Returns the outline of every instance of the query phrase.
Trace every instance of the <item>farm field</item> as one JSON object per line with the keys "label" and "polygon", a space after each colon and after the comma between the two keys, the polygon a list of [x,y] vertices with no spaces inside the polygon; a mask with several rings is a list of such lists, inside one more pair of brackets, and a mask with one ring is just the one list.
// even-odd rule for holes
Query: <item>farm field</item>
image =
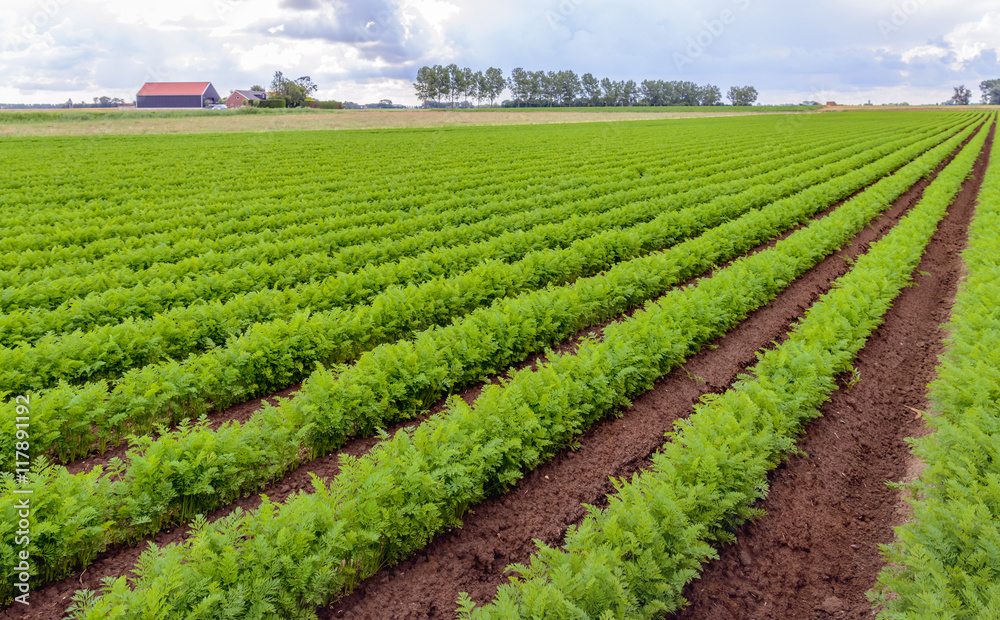
{"label": "farm field", "polygon": [[[802,114],[499,126],[214,134],[2,137],[0,197],[0,376],[3,486],[0,490],[0,556],[10,568],[0,589],[4,618],[26,618],[730,618],[904,618],[925,610],[941,617],[974,617],[1000,604],[1000,560],[982,549],[997,541],[996,450],[1000,408],[995,224],[1000,203],[1000,165],[993,151],[995,111]],[[22,548],[29,557],[30,607],[12,602],[18,589]],[[18,532],[24,497],[30,497],[30,543]],[[917,458],[905,438],[921,436]]]}
{"label": "farm field", "polygon": [[75,135],[168,134],[360,129],[427,128],[566,123],[732,116],[767,114],[805,113],[816,111],[814,106],[675,106],[665,107],[627,106],[623,107],[426,109],[362,109],[358,110],[266,109],[219,111],[123,111],[102,109],[84,110],[0,110],[0,137]]}

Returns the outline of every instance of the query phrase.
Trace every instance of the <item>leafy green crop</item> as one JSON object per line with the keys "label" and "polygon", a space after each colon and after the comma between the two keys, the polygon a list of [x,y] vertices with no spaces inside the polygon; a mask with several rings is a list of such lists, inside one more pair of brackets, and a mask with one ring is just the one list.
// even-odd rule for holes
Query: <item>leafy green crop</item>
{"label": "leafy green crop", "polygon": [[887,563],[871,596],[881,610],[879,618],[1000,618],[1000,393],[1000,242],[996,233],[1000,228],[1000,152],[994,148],[970,229],[968,246],[962,256],[967,266],[967,276],[960,286],[948,327],[950,345],[938,368],[938,377],[930,386],[930,399],[938,415],[924,417],[935,433],[912,441],[916,453],[927,465],[919,480],[907,486],[914,497],[912,521],[897,529],[898,541],[883,548]]}
{"label": "leafy green crop", "polygon": [[[527,471],[555,454],[576,435],[650,387],[656,379],[778,293],[792,280],[844,243],[926,171],[930,156],[902,172],[885,178],[822,219],[812,223],[770,249],[741,260],[694,287],[673,291],[627,320],[607,327],[602,342],[585,341],[575,355],[554,355],[540,369],[515,372],[504,385],[487,387],[473,409],[458,400],[412,432],[400,432],[361,459],[345,459],[339,476],[329,487],[317,481],[315,493],[295,496],[280,507],[267,501],[255,513],[239,513],[210,525],[198,521],[193,538],[183,544],[148,551],[143,557],[141,575],[130,584],[125,577],[108,584],[101,598],[86,597],[76,616],[88,618],[136,617],[151,612],[180,615],[196,610],[200,617],[306,617],[311,608],[353,588],[359,580],[417,550],[443,529],[457,525],[467,508],[491,493],[507,488]],[[911,225],[929,236],[936,224],[932,214]],[[920,258],[908,237],[902,251]],[[881,282],[867,277],[862,283],[877,291]],[[827,187],[828,196],[839,192]]]}
{"label": "leafy green crop", "polygon": [[[79,386],[62,385],[32,397],[39,451],[51,446],[62,461],[120,441],[128,432],[149,433],[156,423],[169,423],[281,389],[308,375],[317,365],[345,362],[382,343],[391,342],[437,323],[443,324],[495,299],[599,272],[617,262],[661,248],[819,182],[843,198],[942,140],[955,129],[922,140],[921,134],[843,159],[831,154],[816,161],[827,164],[816,169],[814,160],[776,172],[767,184],[705,189],[615,210],[610,219],[576,219],[589,233],[589,239],[564,223],[544,226],[529,232],[504,235],[495,240],[442,252],[434,259],[379,265],[314,289],[300,287],[288,293],[293,299],[310,291],[313,300],[355,298],[401,272],[428,271],[434,274],[460,259],[466,267],[500,253],[500,258],[515,258],[528,251],[521,260],[511,263],[488,261],[451,277],[433,278],[421,284],[389,288],[364,305],[315,313],[308,309],[292,312],[290,318],[256,324],[224,345],[181,362],[169,361],[129,371],[112,386],[102,381]],[[88,368],[104,364],[148,341],[124,324],[106,337],[113,351],[100,355],[99,339],[86,345]],[[886,170],[870,168],[847,185],[835,178],[886,153],[894,153],[886,161],[895,162]],[[45,358],[49,366],[82,364],[53,353]],[[198,332],[195,322],[169,327],[169,333]],[[651,218],[649,222],[621,231],[617,226]],[[149,347],[161,347],[165,337],[149,338]],[[708,201],[684,208],[687,200]],[[313,306],[299,299],[290,306]],[[9,402],[0,409],[14,411]],[[894,152],[909,142],[906,151]],[[212,324],[211,316],[201,322]]]}
{"label": "leafy green crop", "polygon": [[[246,424],[230,423],[217,430],[185,425],[177,431],[162,433],[157,440],[137,439],[125,463],[101,489],[94,489],[91,505],[104,507],[110,533],[93,537],[94,546],[127,541],[224,505],[298,464],[303,454],[320,455],[340,447],[351,436],[369,436],[392,422],[415,415],[456,387],[499,371],[579,329],[614,316],[723,261],[733,258],[814,214],[837,197],[818,188],[767,205],[664,252],[620,263],[602,275],[581,279],[571,285],[527,293],[478,310],[447,327],[430,329],[417,335],[416,340],[381,346],[362,356],[355,365],[334,371],[318,370],[307,381],[296,399],[275,408],[268,405]],[[953,150],[962,137],[958,136],[937,147],[898,174],[911,183]],[[66,470],[50,469],[33,490],[41,495],[70,484]],[[858,174],[859,180],[889,171],[912,154],[908,148]]]}
{"label": "leafy green crop", "polygon": [[748,519],[762,516],[754,504],[767,495],[767,473],[795,450],[796,438],[836,387],[835,376],[846,370],[904,286],[908,284],[926,246],[983,149],[989,131],[983,129],[925,191],[920,203],[888,234],[878,242],[805,315],[782,346],[759,354],[759,363],[721,396],[704,399],[689,419],[678,422],[669,442],[653,457],[653,469],[615,482],[616,490],[605,509],[591,508],[583,523],[569,530],[563,550],[542,545],[528,566],[510,567],[521,576],[501,587],[493,604],[477,610],[467,596],[460,601],[461,619],[568,618],[653,618],[679,609],[686,603],[681,593],[707,559],[718,557],[713,546],[734,541],[733,528]]}

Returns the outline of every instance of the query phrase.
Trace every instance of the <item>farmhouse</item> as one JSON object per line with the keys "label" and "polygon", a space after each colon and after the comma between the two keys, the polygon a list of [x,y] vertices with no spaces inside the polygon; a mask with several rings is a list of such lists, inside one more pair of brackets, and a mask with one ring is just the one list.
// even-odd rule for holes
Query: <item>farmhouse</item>
{"label": "farmhouse", "polygon": [[136,107],[141,109],[160,108],[179,108],[200,109],[208,105],[213,105],[219,102],[219,94],[210,82],[147,82],[137,94],[136,101]]}
{"label": "farmhouse", "polygon": [[252,101],[267,100],[267,93],[263,91],[245,90],[236,90],[229,96],[225,102],[228,108],[233,108],[244,107],[250,105]]}

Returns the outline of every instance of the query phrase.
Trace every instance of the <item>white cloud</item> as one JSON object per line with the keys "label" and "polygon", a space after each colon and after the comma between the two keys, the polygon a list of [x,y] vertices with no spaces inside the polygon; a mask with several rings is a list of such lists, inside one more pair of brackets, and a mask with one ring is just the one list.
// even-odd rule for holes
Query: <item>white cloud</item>
{"label": "white cloud", "polygon": [[1000,12],[986,13],[978,22],[969,22],[960,24],[943,37],[955,54],[955,62],[953,66],[956,70],[960,70],[967,62],[977,58],[985,51],[990,50],[997,51],[1000,58]]}
{"label": "white cloud", "polygon": [[947,57],[950,51],[935,45],[923,45],[909,50],[902,54],[901,58],[904,63],[910,64],[915,60],[926,60],[924,59],[937,60]]}
{"label": "white cloud", "polygon": [[[502,3],[473,0],[173,0],[157,3],[128,0],[9,0],[0,13],[0,101],[51,102],[105,95],[132,99],[142,80],[211,80],[221,92],[269,81],[275,69],[291,76],[310,75],[320,87],[319,96],[365,102],[385,98],[416,104],[410,83],[419,65],[455,63],[478,70],[497,65],[508,75],[515,66],[533,70],[571,70],[619,79],[680,79],[722,86],[750,83],[779,103],[781,92],[802,100],[813,91],[828,91],[830,99],[890,97],[894,100],[937,101],[954,85],[995,77],[992,52],[1000,59],[1000,16],[994,0],[965,0],[959,4],[922,0],[887,40],[881,36],[876,24],[890,19],[899,0],[768,0],[707,0],[701,4],[639,0],[620,3],[595,0],[508,0]],[[731,10],[737,15],[681,73],[670,59],[725,11]]]}

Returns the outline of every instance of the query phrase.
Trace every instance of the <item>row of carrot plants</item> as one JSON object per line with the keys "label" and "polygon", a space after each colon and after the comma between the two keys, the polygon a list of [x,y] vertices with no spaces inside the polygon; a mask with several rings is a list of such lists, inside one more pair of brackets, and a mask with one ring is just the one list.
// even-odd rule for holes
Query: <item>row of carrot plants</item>
{"label": "row of carrot plants", "polygon": [[[427,213],[443,213],[498,200],[509,200],[540,196],[556,201],[565,201],[567,196],[551,196],[572,190],[585,196],[597,194],[602,187],[591,188],[586,181],[602,171],[587,170],[585,166],[573,167],[574,175],[553,187],[550,176],[564,176],[574,162],[545,161],[525,164],[524,170],[492,168],[469,175],[479,177],[479,186],[463,192],[445,191],[435,186],[417,188],[411,193],[399,193],[373,201],[370,196],[349,194],[329,195],[292,211],[283,211],[277,218],[264,214],[240,222],[239,229],[225,235],[195,229],[179,228],[170,232],[123,239],[118,237],[75,246],[55,246],[47,250],[7,254],[3,259],[17,262],[20,269],[10,269],[0,284],[8,287],[12,281],[22,285],[40,280],[87,275],[91,272],[112,272],[117,269],[145,270],[140,274],[113,273],[117,279],[147,281],[162,275],[148,268],[158,263],[173,263],[186,257],[212,253],[212,258],[221,261],[239,261],[244,256],[259,260],[253,251],[259,240],[298,241],[306,247],[291,246],[288,250],[298,254],[307,253],[326,233],[343,228],[345,223],[354,228],[405,221]],[[185,202],[179,202],[172,210],[171,203],[158,205],[158,211],[165,213],[186,208]],[[705,147],[690,147],[682,153],[695,158],[704,156]],[[665,165],[675,160],[680,153],[664,157]],[[178,248],[173,243],[178,240],[186,242]],[[130,249],[120,246],[130,240]],[[166,271],[163,277],[177,277]]]}
{"label": "row of carrot plants", "polygon": [[[166,433],[155,439],[137,439],[125,462],[95,481],[89,476],[74,477],[59,467],[47,471],[48,481],[34,487],[35,500],[53,507],[68,497],[76,507],[104,508],[103,528],[85,529],[75,519],[71,522],[74,532],[90,532],[94,554],[108,544],[129,542],[172,523],[180,523],[224,505],[299,464],[301,455],[319,456],[339,448],[352,436],[369,436],[393,422],[419,413],[450,391],[502,369],[588,325],[610,318],[725,260],[733,258],[816,213],[838,196],[830,187],[823,191],[808,191],[722,225],[671,250],[621,263],[602,275],[580,280],[570,286],[543,290],[503,300],[447,327],[425,331],[415,339],[377,348],[353,366],[337,371],[315,372],[295,400],[259,412],[245,425],[229,424],[216,431],[197,425]],[[903,175],[911,181],[945,157],[962,137],[958,137],[926,154]],[[78,536],[74,547],[36,549],[36,557],[78,556],[86,537]]]}
{"label": "row of carrot plants", "polygon": [[[438,247],[447,247],[481,240],[505,230],[516,230],[592,211],[597,212],[626,203],[695,188],[689,176],[677,171],[649,175],[645,183],[598,182],[591,188],[504,200],[497,196],[487,205],[476,205],[462,209],[435,206],[419,217],[393,221],[375,226],[359,225],[324,234],[322,230],[311,230],[309,238],[298,243],[309,251],[289,251],[295,243],[278,245],[274,248],[276,260],[270,260],[263,248],[246,248],[256,258],[228,264],[220,271],[217,265],[230,261],[226,254],[209,254],[174,263],[160,264],[140,275],[126,268],[118,273],[101,273],[82,278],[72,273],[30,285],[27,281],[16,291],[5,291],[8,303],[28,307],[16,312],[11,305],[0,327],[0,343],[30,340],[50,331],[62,332],[120,321],[127,317],[148,318],[173,306],[208,302],[251,291],[289,286],[349,271],[368,264],[396,260]],[[759,154],[734,159],[729,166],[718,162],[717,153],[710,160],[715,163],[709,185],[741,177],[742,168],[768,161]],[[51,303],[36,303],[39,296]]]}
{"label": "row of carrot plants", "polygon": [[[315,312],[367,301],[389,286],[415,283],[459,273],[486,259],[517,260],[527,252],[547,247],[561,247],[609,228],[634,225],[653,219],[658,213],[741,191],[749,186],[770,184],[813,167],[842,161],[844,157],[868,147],[871,152],[856,163],[865,163],[878,154],[913,140],[907,137],[888,144],[881,137],[869,143],[856,144],[793,164],[799,155],[775,158],[777,169],[747,169],[748,178],[670,193],[645,203],[620,203],[572,204],[550,210],[528,211],[515,217],[528,224],[511,226],[514,217],[494,219],[489,226],[474,226],[414,237],[411,244],[377,244],[374,251],[400,252],[389,248],[415,246],[415,255],[390,264],[376,261],[370,253],[345,253],[348,258],[338,261],[339,255],[325,260],[337,276],[277,293],[267,289],[229,301],[222,307],[208,303],[178,308],[147,321],[133,320],[84,332],[48,336],[33,344],[0,349],[0,382],[16,391],[49,387],[63,380],[74,383],[103,378],[112,379],[133,368],[206,350],[239,334],[255,322],[288,318],[308,307]],[[445,248],[418,253],[420,246],[441,239],[457,239]],[[38,313],[20,316],[7,314],[11,321],[22,319],[29,325],[44,324]],[[250,273],[241,278],[221,276],[227,283],[254,282]],[[129,294],[108,309],[129,307]],[[463,244],[475,232],[487,238]],[[544,223],[544,214],[557,215],[555,222]],[[798,180],[800,185],[812,179],[807,175]],[[349,268],[371,264],[353,273]],[[543,224],[531,227],[540,218]]]}
{"label": "row of carrot plants", "polygon": [[[259,324],[226,345],[180,363],[171,361],[128,372],[113,388],[103,381],[81,386],[63,386],[33,396],[33,445],[37,451],[53,450],[63,462],[90,452],[94,447],[117,443],[128,432],[148,433],[156,423],[174,423],[186,417],[280,389],[311,373],[317,363],[345,362],[380,344],[393,341],[437,323],[447,322],[473,309],[509,295],[599,272],[619,261],[672,245],[684,235],[692,235],[774,200],[801,190],[803,185],[820,182],[846,196],[937,143],[942,137],[927,138],[890,157],[879,167],[864,167],[862,174],[850,172],[858,162],[852,159],[807,172],[776,186],[757,187],[692,208],[668,212],[634,230],[611,230],[571,244],[567,249],[535,251],[514,264],[489,262],[458,276],[390,290],[375,298],[372,304],[314,314],[302,311],[288,320]],[[852,182],[849,187],[839,176],[847,174]],[[1,422],[12,424],[13,414]],[[13,403],[5,403],[1,408],[13,408]]]}
{"label": "row of carrot plants", "polygon": [[[836,388],[835,376],[850,369],[855,357],[913,274],[930,240],[982,151],[989,131],[983,130],[925,191],[922,200],[896,227],[857,261],[853,269],[808,311],[781,346],[761,353],[757,365],[723,394],[705,397],[689,419],[678,422],[669,442],[653,456],[652,469],[634,474],[630,481],[618,480],[605,509],[591,509],[579,527],[571,527],[561,550],[543,544],[528,564],[509,567],[518,576],[498,590],[494,603],[477,609],[467,595],[461,598],[461,619],[654,618],[684,607],[683,588],[698,574],[703,563],[717,556],[716,546],[734,541],[733,529],[748,519],[763,517],[755,502],[767,496],[767,473],[795,451],[796,441],[809,421],[821,415],[820,408]],[[922,617],[957,617],[938,607],[934,616],[924,600],[910,599],[907,604]]]}
{"label": "row of carrot plants", "polygon": [[[307,253],[326,233],[346,227],[363,227],[405,222],[427,213],[440,213],[482,204],[538,196],[550,204],[594,196],[635,182],[648,183],[652,175],[639,179],[607,178],[605,168],[628,161],[630,154],[611,154],[598,166],[581,164],[573,151],[563,155],[563,161],[548,159],[513,167],[492,166],[481,171],[469,171],[477,184],[466,191],[442,190],[436,185],[415,188],[410,192],[375,198],[371,196],[352,196],[349,204],[345,196],[327,193],[322,199],[294,211],[282,213],[282,219],[249,218],[240,230],[226,235],[211,235],[204,231],[187,229],[127,239],[116,237],[78,246],[55,246],[50,249],[23,253],[12,252],[1,257],[0,287],[44,279],[126,267],[133,270],[146,269],[156,263],[170,263],[211,252],[222,265],[260,259],[261,254],[256,248],[264,243],[264,250]],[[646,154],[659,170],[680,162],[705,158],[712,147],[704,144],[692,144],[668,153],[657,153],[651,148]],[[740,152],[749,141],[765,139],[761,136],[730,138],[717,145],[719,150]],[[297,242],[300,246],[287,247],[279,242]],[[351,209],[352,203],[363,205],[363,210]],[[159,205],[161,211],[169,211],[169,205]],[[574,172],[572,176],[564,174],[570,166]],[[595,183],[595,179],[604,177],[605,182]]]}
{"label": "row of carrot plants", "polygon": [[926,465],[918,481],[907,485],[913,507],[912,520],[897,530],[898,540],[883,548],[887,563],[871,596],[880,610],[880,619],[935,618],[990,618],[1000,616],[1000,242],[996,233],[1000,228],[1000,152],[994,147],[971,225],[968,246],[962,256],[968,271],[959,287],[948,329],[948,349],[937,370],[937,379],[929,386],[933,414],[924,418],[934,433],[914,440],[915,452]]}
{"label": "row of carrot plants", "polygon": [[543,366],[514,373],[502,386],[488,386],[472,408],[455,398],[446,410],[409,432],[404,431],[377,445],[366,457],[342,460],[340,475],[328,486],[316,480],[313,494],[298,494],[281,506],[266,501],[257,512],[234,514],[211,525],[200,519],[186,543],[147,550],[141,561],[142,571],[131,583],[124,577],[107,584],[101,598],[87,592],[78,597],[77,618],[112,618],[138,616],[151,612],[178,615],[196,612],[203,618],[247,614],[257,617],[309,617],[312,608],[354,588],[360,580],[420,548],[443,529],[460,525],[463,513],[491,493],[507,488],[526,472],[559,452],[571,439],[645,390],[659,377],[779,293],[790,282],[841,245],[911,185],[898,174],[884,179],[825,217],[796,232],[772,248],[745,258],[694,286],[674,291],[626,320],[606,328],[602,342],[585,341],[575,354],[553,355]]}
{"label": "row of carrot plants", "polygon": [[[736,133],[723,127],[689,123],[680,128],[620,126],[615,139],[622,141],[609,157],[609,150],[588,148],[603,130],[593,127],[571,129],[558,127],[471,129],[460,135],[442,131],[429,140],[425,132],[396,132],[385,136],[342,131],[332,134],[279,134],[254,136],[255,143],[271,145],[283,154],[279,162],[247,150],[245,136],[215,136],[208,146],[202,137],[157,136],[110,141],[91,138],[67,138],[51,141],[10,140],[12,157],[0,156],[6,173],[0,184],[0,236],[13,251],[42,250],[57,245],[90,243],[102,239],[140,237],[184,229],[196,236],[210,231],[214,237],[247,229],[243,220],[275,212],[295,214],[318,203],[351,208],[387,200],[408,201],[425,192],[474,193],[491,182],[477,171],[531,168],[569,159],[613,173],[615,158],[624,153],[630,158],[648,153],[653,160],[666,149],[684,149],[693,142],[707,147]],[[217,166],[188,175],[192,149],[205,148],[225,148],[235,153]],[[86,153],[74,148],[69,159],[62,144],[86,142]],[[61,163],[46,170],[36,165],[39,159]],[[141,158],[128,150],[130,144],[143,149]],[[532,157],[526,159],[524,149],[531,149]],[[312,174],[303,179],[302,170]]]}

